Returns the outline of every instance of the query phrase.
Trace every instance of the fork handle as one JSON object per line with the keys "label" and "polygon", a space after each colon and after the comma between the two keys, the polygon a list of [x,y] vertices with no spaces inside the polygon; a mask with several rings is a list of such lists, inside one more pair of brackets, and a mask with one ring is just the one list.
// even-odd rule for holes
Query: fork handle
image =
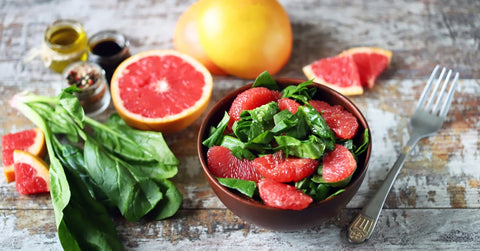
{"label": "fork handle", "polygon": [[412,149],[421,137],[418,135],[413,135],[402,149],[402,151],[382,184],[375,194],[365,207],[363,208],[350,225],[348,231],[348,240],[352,243],[361,243],[368,239],[372,234],[385,201],[388,194],[406,159],[406,158]]}

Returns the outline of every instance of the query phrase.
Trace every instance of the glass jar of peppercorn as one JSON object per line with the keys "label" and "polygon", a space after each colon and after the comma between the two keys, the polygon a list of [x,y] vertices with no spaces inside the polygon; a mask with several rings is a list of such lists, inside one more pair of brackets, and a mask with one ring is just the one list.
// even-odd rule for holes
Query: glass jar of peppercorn
{"label": "glass jar of peppercorn", "polygon": [[80,89],[80,91],[75,93],[87,116],[95,116],[103,112],[109,106],[111,97],[109,92],[104,70],[97,64],[91,62],[79,61],[67,66],[63,73],[63,78],[66,79],[69,86],[73,86],[74,85]]}

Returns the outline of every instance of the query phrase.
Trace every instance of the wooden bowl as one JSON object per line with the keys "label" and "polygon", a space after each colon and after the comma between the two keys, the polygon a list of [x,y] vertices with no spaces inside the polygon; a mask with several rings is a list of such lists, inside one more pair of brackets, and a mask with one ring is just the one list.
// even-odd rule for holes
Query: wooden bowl
{"label": "wooden bowl", "polygon": [[[302,210],[287,210],[272,208],[250,198],[233,191],[219,183],[209,170],[207,163],[207,147],[203,146],[202,142],[208,137],[210,128],[217,125],[231,105],[236,96],[252,86],[249,84],[231,92],[214,105],[212,109],[208,112],[201,125],[198,136],[197,145],[198,154],[205,175],[210,185],[215,193],[225,206],[235,214],[247,222],[266,228],[274,230],[296,230],[309,228],[322,223],[336,215],[343,209],[357,192],[366,174],[371,150],[371,139],[370,137],[368,149],[359,157],[357,168],[349,184],[345,187],[345,191],[337,195],[322,201],[314,203],[307,208]],[[318,89],[314,99],[324,101],[332,105],[341,105],[358,119],[359,125],[359,129],[357,134],[353,140],[358,146],[358,142],[362,142],[363,132],[366,128],[370,130],[366,120],[358,108],[347,98],[334,90],[322,85],[314,83],[312,86]],[[284,78],[275,80],[283,88],[289,85],[298,85],[306,80]]]}

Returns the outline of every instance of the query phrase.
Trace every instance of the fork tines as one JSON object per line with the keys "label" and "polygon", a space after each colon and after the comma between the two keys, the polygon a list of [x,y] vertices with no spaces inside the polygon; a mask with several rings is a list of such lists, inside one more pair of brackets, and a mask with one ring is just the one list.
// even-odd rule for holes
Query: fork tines
{"label": "fork tines", "polygon": [[[440,75],[437,79],[437,74],[440,67],[441,66],[437,65],[432,72],[431,76],[428,80],[423,92],[417,105],[417,109],[423,107],[423,109],[430,112],[435,115],[442,117],[445,117],[449,109],[453,96],[455,89],[459,76],[458,72],[455,73],[453,81],[450,81],[453,71],[444,67],[443,68],[440,73]],[[447,71],[445,79],[444,80],[444,76]],[[439,88],[440,90],[439,94],[438,92]]]}

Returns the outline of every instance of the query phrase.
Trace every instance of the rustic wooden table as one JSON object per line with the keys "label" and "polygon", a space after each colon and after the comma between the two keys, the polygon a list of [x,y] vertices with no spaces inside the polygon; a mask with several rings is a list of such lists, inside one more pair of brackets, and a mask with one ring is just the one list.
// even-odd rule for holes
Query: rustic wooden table
{"label": "rustic wooden table", "polygon": [[[275,76],[305,78],[300,68],[316,59],[334,55],[347,48],[357,46],[376,46],[392,50],[394,54],[391,64],[378,81],[376,86],[361,96],[351,98],[364,113],[372,129],[373,149],[369,169],[359,192],[340,214],[322,225],[304,231],[288,232],[270,231],[244,221],[225,208],[208,185],[196,154],[196,137],[201,119],[180,133],[165,136],[181,163],[174,181],[184,195],[182,207],[173,218],[159,222],[153,221],[128,222],[122,219],[115,220],[120,237],[126,249],[139,250],[187,249],[202,250],[241,250],[245,249],[264,250],[403,249],[478,249],[480,242],[480,122],[479,117],[480,97],[480,2],[473,0],[447,1],[382,0],[360,1],[281,0],[291,19],[294,36],[293,52],[287,66]],[[117,29],[128,36],[133,53],[151,49],[173,49],[172,38],[176,21],[180,15],[193,1],[165,1],[79,0],[57,1],[25,0],[0,0],[0,105],[2,112],[0,119],[0,134],[33,128],[33,124],[8,105],[8,101],[14,94],[27,89],[36,93],[55,96],[64,85],[59,76],[47,70],[39,59],[24,64],[23,59],[29,50],[40,47],[44,30],[53,20],[64,18],[76,19],[83,23],[89,34],[105,29]],[[437,63],[458,70],[461,75],[457,92],[447,119],[439,133],[421,141],[407,161],[388,197],[374,234],[366,243],[357,245],[349,244],[346,238],[346,227],[380,185],[409,136],[408,121],[427,77]],[[60,250],[51,202],[49,195],[19,196],[13,184],[0,177],[0,249]],[[233,77],[214,77],[214,89],[210,107],[228,92],[250,81]],[[113,107],[109,107],[107,113],[114,112]]]}

